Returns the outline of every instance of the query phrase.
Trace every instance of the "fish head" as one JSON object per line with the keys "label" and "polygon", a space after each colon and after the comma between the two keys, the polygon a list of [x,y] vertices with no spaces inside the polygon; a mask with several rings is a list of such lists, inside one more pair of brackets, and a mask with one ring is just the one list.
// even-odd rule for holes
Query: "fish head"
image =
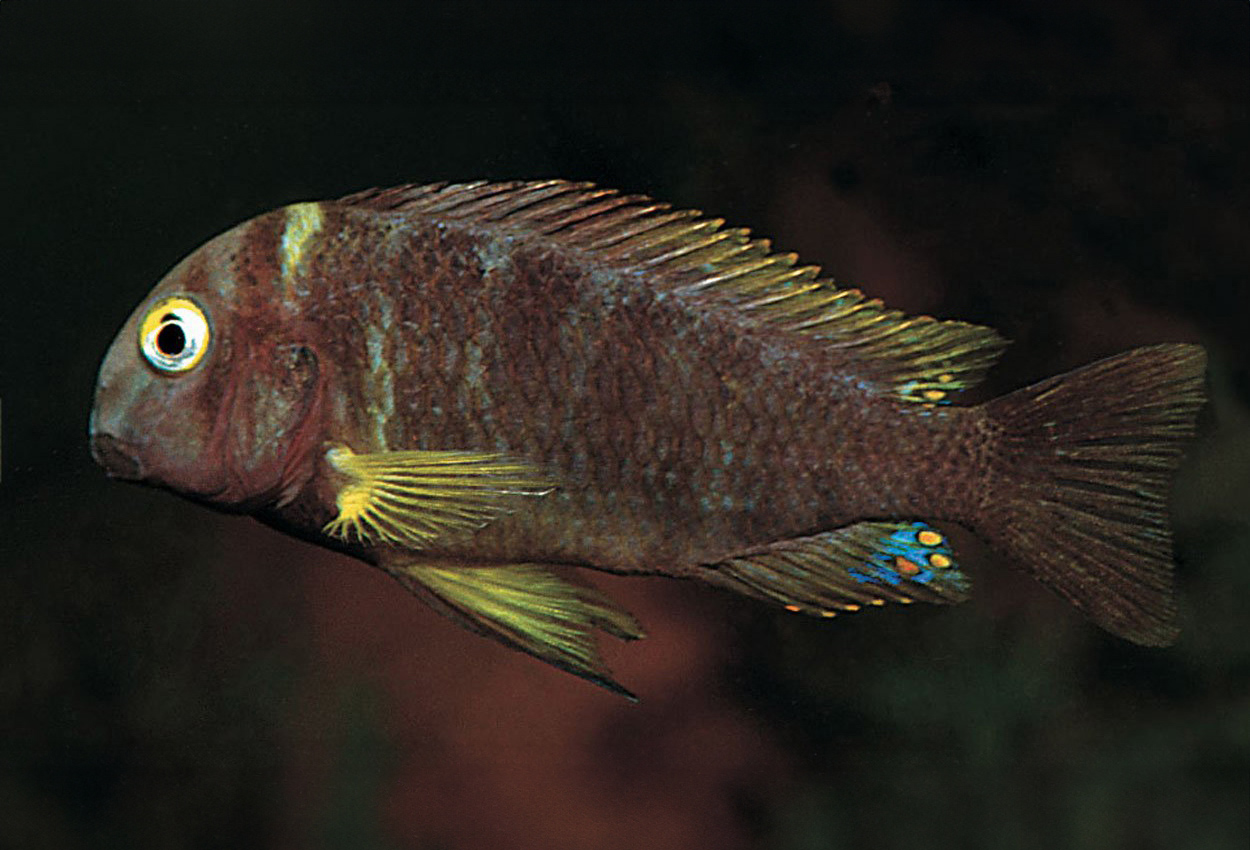
{"label": "fish head", "polygon": [[312,476],[313,451],[319,444],[317,424],[322,382],[316,351],[301,338],[306,330],[272,295],[279,264],[272,256],[274,230],[283,226],[271,213],[234,228],[206,243],[173,268],[131,314],[111,345],[99,370],[89,428],[92,456],[111,476],[164,488],[224,509],[242,511],[289,502]]}

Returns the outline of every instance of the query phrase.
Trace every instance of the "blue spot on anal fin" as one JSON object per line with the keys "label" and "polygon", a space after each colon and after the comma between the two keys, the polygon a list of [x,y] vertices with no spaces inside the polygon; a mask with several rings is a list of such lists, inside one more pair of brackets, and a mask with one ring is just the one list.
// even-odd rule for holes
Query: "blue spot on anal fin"
{"label": "blue spot on anal fin", "polygon": [[920,521],[887,525],[888,532],[877,546],[877,553],[872,559],[873,572],[892,585],[897,585],[904,581],[927,584],[940,576],[957,570],[952,551],[944,535],[926,523]]}

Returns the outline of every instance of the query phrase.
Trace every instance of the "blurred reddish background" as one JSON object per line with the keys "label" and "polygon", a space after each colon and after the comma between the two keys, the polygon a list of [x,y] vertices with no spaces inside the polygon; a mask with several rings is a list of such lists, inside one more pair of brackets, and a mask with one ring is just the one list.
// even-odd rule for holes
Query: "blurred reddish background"
{"label": "blurred reddish background", "polygon": [[[222,0],[212,5],[0,3],[0,281],[0,388],[4,401],[0,542],[0,847],[683,848],[909,846],[1244,848],[1250,839],[1250,650],[1244,638],[1250,579],[1250,347],[1243,341],[1250,280],[1250,4],[1239,2],[877,2],[668,4],[521,2],[391,4]],[[971,604],[809,620],[686,583],[592,576],[644,622],[647,640],[604,647],[617,678],[643,698],[637,706],[457,628],[364,566],[161,494],[106,481],[87,456],[84,433],[94,371],[117,326],[158,277],[197,243],[238,220],[286,202],[404,181],[547,176],[589,179],[725,216],[897,308],[990,324],[1015,341],[977,399],[1144,342],[1199,340],[1211,351],[1211,405],[1174,497],[1185,637],[1171,650],[1141,650],[1102,634],[1031,582],[988,564],[976,543],[952,528],[978,587]]]}

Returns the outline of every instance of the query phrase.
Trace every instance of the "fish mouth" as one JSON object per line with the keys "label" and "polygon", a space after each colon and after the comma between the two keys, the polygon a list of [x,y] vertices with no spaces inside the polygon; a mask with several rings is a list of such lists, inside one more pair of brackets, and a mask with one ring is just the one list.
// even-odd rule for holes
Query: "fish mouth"
{"label": "fish mouth", "polygon": [[143,476],[143,470],[133,447],[107,433],[92,434],[90,442],[92,455],[96,462],[112,477],[125,480],[140,480]]}

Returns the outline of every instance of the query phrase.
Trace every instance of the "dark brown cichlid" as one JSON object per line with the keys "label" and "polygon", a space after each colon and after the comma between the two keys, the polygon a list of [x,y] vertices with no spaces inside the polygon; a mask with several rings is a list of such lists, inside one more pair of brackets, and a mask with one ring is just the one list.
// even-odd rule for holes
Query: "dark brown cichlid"
{"label": "dark brown cichlid", "polygon": [[245,222],[199,248],[165,277],[125,324],[102,365],[90,425],[93,453],[111,475],[159,486],[350,553],[387,571],[435,607],[475,630],[623,693],[599,661],[591,630],[640,638],[638,624],[598,594],[557,576],[567,566],[696,578],[819,616],[889,602],[962,600],[970,588],[935,520],[963,523],[1006,559],[1034,574],[1107,629],[1141,644],[1166,644],[1176,637],[1165,492],[1203,397],[1204,354],[1197,346],[1174,344],[1137,349],[975,407],[950,406],[950,394],[978,382],[1006,343],[986,327],[901,314],[827,281],[743,231],[643,198],[561,181],[399,187],[286,207]]}

